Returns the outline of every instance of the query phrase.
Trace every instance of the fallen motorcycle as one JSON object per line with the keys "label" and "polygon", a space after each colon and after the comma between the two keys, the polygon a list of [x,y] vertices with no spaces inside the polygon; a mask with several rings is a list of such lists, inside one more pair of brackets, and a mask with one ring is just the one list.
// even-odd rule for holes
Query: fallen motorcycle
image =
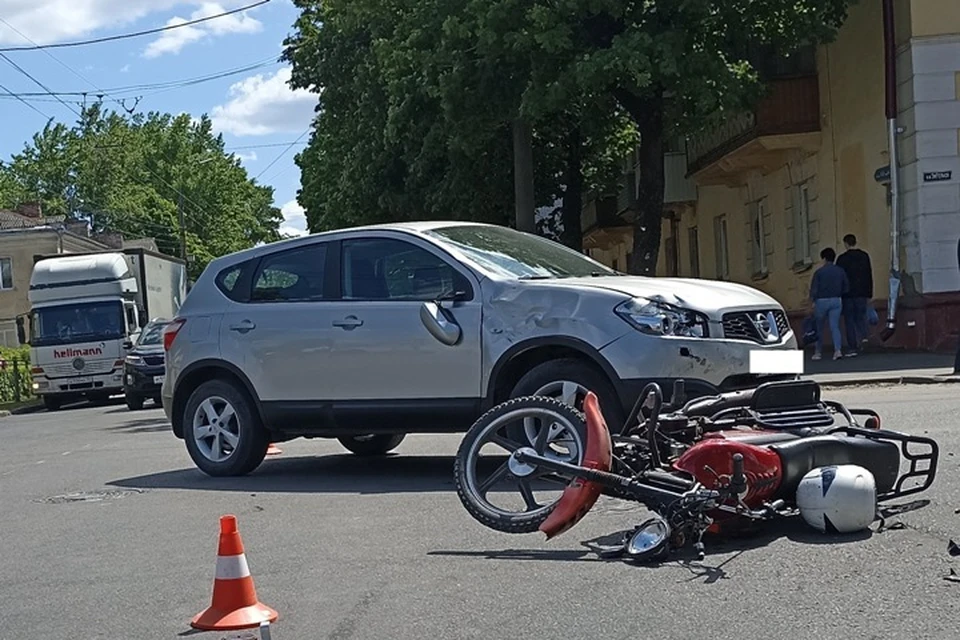
{"label": "fallen motorcycle", "polygon": [[[825,533],[862,531],[877,518],[879,503],[928,490],[935,478],[940,449],[933,439],[882,429],[880,416],[873,410],[849,409],[841,403],[822,399],[820,385],[810,380],[768,382],[754,389],[685,400],[683,381],[675,384],[670,404],[665,406],[661,387],[654,382],[644,389],[621,429],[613,432],[605,423],[596,394],[587,393],[582,412],[555,399],[535,396],[512,399],[494,407],[475,422],[462,441],[455,462],[455,480],[459,498],[472,517],[489,528],[508,533],[543,532],[549,540],[574,527],[591,509],[602,494],[643,504],[653,515],[630,533],[614,551],[629,560],[642,561],[659,560],[692,544],[701,558],[705,557],[704,534],[730,532],[746,524],[799,515],[811,526]],[[518,512],[495,506],[488,495],[499,481],[515,481],[524,507]],[[483,458],[479,450],[488,443],[510,453],[485,481],[480,479]],[[560,498],[548,504],[537,503],[533,486],[548,482],[563,488]]]}

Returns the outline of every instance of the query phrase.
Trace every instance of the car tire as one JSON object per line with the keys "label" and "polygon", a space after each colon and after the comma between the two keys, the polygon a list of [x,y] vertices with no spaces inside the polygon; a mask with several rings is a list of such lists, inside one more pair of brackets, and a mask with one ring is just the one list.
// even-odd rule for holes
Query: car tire
{"label": "car tire", "polygon": [[[626,414],[616,390],[604,374],[580,360],[568,358],[544,362],[534,367],[519,379],[511,393],[511,398],[515,398],[535,395],[540,389],[561,381],[569,381],[591,391],[598,397],[600,408],[610,432],[619,433],[626,419]],[[581,412],[583,411],[582,402],[577,402],[574,408]]]}
{"label": "car tire", "polygon": [[[203,383],[194,390],[185,405],[183,414],[184,438],[188,452],[197,467],[206,474],[215,477],[241,476],[252,473],[265,459],[269,444],[269,438],[258,413],[246,394],[229,381],[214,379]],[[213,460],[208,453],[216,446],[222,454],[222,443],[227,441],[221,436],[215,436],[212,443],[199,443],[194,426],[194,418],[203,405],[208,402],[216,409],[222,409],[227,403],[234,410],[226,429],[236,437],[237,443],[223,460]]]}
{"label": "car tire", "polygon": [[405,438],[405,434],[374,434],[368,435],[349,436],[339,437],[338,440],[344,447],[354,454],[360,456],[377,456],[384,455],[396,448]]}
{"label": "car tire", "polygon": [[125,394],[125,401],[127,406],[129,410],[134,411],[143,409],[145,399],[141,396],[134,394],[127,393],[129,394]]}

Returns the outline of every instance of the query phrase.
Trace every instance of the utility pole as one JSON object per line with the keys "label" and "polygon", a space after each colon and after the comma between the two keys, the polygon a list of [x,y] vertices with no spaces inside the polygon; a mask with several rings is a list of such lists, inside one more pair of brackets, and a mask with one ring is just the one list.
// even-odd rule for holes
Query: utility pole
{"label": "utility pole", "polygon": [[[953,375],[960,375],[960,335],[958,335],[958,344],[955,360]],[[958,268],[960,268],[960,240],[958,240],[957,250]]]}
{"label": "utility pole", "polygon": [[533,165],[532,130],[530,123],[522,118],[518,118],[513,124],[516,224],[518,230],[532,233],[536,233],[535,210],[534,176]]}
{"label": "utility pole", "polygon": [[180,233],[181,257],[186,261],[187,256],[185,226],[185,220],[183,198],[183,194],[178,189],[178,210]]}

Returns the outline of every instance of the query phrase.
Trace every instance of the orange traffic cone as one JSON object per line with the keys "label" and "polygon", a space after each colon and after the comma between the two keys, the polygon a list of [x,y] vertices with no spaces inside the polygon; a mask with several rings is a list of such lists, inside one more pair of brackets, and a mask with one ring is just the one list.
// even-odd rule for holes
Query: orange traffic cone
{"label": "orange traffic cone", "polygon": [[269,456],[274,455],[278,455],[282,454],[282,450],[274,443],[269,443],[268,449],[266,453]]}
{"label": "orange traffic cone", "polygon": [[279,616],[275,610],[259,602],[245,556],[244,548],[238,529],[236,516],[225,515],[220,518],[220,531],[217,564],[211,606],[193,618],[191,626],[198,629],[220,631],[258,627],[263,621],[274,622]]}

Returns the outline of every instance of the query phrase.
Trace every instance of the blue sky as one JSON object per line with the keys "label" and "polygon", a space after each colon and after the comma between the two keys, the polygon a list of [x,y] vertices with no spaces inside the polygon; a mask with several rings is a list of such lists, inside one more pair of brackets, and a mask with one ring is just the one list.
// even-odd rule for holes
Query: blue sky
{"label": "blue sky", "polygon": [[[292,158],[304,145],[318,96],[304,91],[293,92],[287,84],[290,66],[275,61],[282,52],[282,40],[292,31],[297,12],[290,0],[272,0],[258,7],[218,19],[150,35],[85,46],[9,52],[3,54],[53,92],[89,92],[89,101],[103,91],[106,107],[210,115],[216,131],[223,134],[226,148],[240,156],[251,177],[275,187],[275,203],[284,211],[283,233],[302,234],[306,225],[303,213],[294,200],[301,176]],[[0,0],[0,47],[42,45],[103,37],[175,24],[253,4],[255,0]],[[0,157],[7,160],[51,117],[71,125],[76,119],[83,96],[61,96],[66,105],[51,96],[23,97],[44,116],[0,88]],[[0,57],[0,84],[13,93],[46,92],[42,87]],[[175,82],[239,70],[229,76],[184,87],[163,89],[130,89],[135,85]],[[300,142],[288,149],[288,144],[299,138]]]}

